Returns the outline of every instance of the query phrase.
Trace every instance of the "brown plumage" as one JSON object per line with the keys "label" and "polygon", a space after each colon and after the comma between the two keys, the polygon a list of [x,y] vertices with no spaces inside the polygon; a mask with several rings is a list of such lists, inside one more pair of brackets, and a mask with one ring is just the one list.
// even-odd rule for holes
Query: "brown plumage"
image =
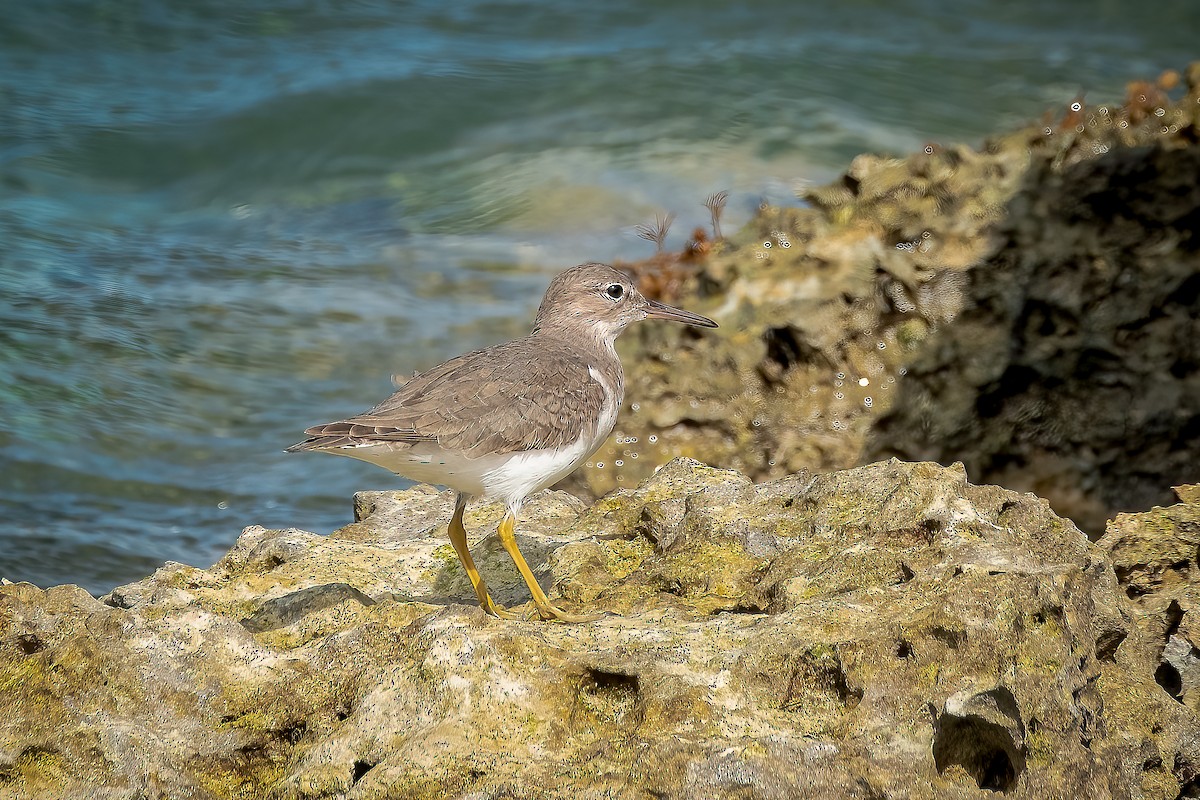
{"label": "brown plumage", "polygon": [[[459,356],[414,377],[383,402],[368,411],[345,420],[311,427],[304,432],[312,438],[288,450],[322,450],[377,441],[406,442],[436,441],[439,446],[473,456],[491,453],[563,447],[579,440],[589,419],[588,410],[601,407],[605,401],[604,389],[588,372],[590,348],[572,347],[554,337],[534,335]],[[623,386],[622,375],[611,376],[614,386]]]}
{"label": "brown plumage", "polygon": [[527,583],[540,616],[565,621],[584,621],[551,606],[518,550],[514,533],[515,521],[527,496],[564,478],[603,443],[613,429],[624,391],[623,371],[613,343],[630,323],[651,317],[716,328],[712,320],[644,298],[627,276],[604,264],[585,264],[560,273],[548,287],[529,336],[459,356],[414,377],[381,403],[363,414],[306,429],[307,438],[287,451],[320,451],[364,460],[409,478],[452,487],[459,495],[449,529],[451,541],[486,612],[501,617],[512,616],[493,601],[471,558],[461,516],[471,497],[499,498],[509,510],[497,533]]}

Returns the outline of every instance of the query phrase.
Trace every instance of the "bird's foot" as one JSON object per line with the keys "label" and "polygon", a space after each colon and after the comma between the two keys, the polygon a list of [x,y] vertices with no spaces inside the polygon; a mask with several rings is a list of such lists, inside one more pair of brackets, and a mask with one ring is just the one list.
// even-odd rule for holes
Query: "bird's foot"
{"label": "bird's foot", "polygon": [[600,613],[577,615],[566,612],[547,602],[544,604],[537,604],[537,611],[542,620],[555,620],[561,622],[574,624],[591,622],[604,618],[606,614]]}
{"label": "bird's foot", "polygon": [[480,603],[481,608],[488,614],[500,619],[512,620],[513,619],[521,619],[520,615],[509,611],[502,606],[493,601],[488,596],[485,602]]}

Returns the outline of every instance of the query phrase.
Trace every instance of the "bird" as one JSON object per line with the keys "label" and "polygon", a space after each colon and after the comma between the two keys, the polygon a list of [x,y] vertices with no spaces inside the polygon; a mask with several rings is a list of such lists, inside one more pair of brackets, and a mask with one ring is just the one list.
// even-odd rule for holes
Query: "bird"
{"label": "bird", "polygon": [[607,264],[586,263],[556,274],[545,291],[529,335],[458,356],[413,377],[377,406],[356,416],[307,428],[305,440],[287,448],[287,452],[312,451],[345,456],[374,464],[410,480],[449,487],[457,494],[448,532],[450,540],[485,613],[505,620],[518,617],[494,601],[470,554],[462,516],[469,500],[501,501],[507,509],[496,533],[526,583],[540,619],[574,623],[592,621],[596,615],[572,615],[550,603],[518,549],[514,531],[525,499],[569,475],[602,445],[612,431],[624,398],[624,374],[614,341],[632,323],[651,318],[710,328],[719,327],[712,319],[644,297],[629,276]]}

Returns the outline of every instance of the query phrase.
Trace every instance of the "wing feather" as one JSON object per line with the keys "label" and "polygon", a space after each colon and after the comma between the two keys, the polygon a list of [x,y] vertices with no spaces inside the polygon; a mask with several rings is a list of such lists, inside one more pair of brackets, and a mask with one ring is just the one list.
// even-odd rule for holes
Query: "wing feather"
{"label": "wing feather", "polygon": [[324,449],[381,442],[431,442],[472,455],[505,450],[519,451],[571,445],[584,433],[585,420],[592,420],[605,401],[605,389],[590,376],[587,358],[555,341],[528,337],[460,356],[415,377],[381,403],[366,412],[347,419],[311,427],[304,432],[311,438],[289,449]]}

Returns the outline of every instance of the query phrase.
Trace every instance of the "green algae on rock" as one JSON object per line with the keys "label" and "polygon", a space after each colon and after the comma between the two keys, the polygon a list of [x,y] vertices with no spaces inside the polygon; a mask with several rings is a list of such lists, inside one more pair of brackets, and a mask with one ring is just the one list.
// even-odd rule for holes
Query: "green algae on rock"
{"label": "green algae on rock", "polygon": [[[1200,755],[1196,713],[1161,686],[1161,630],[1128,596],[1112,567],[1099,547],[1033,496],[966,482],[962,468],[891,461],[828,474],[801,473],[758,485],[737,473],[677,459],[646,481],[586,508],[560,491],[532,498],[522,536],[544,555],[538,574],[562,599],[620,613],[583,626],[491,619],[479,611],[457,565],[437,555],[453,497],[426,489],[357,496],[358,521],[329,537],[249,527],[228,555],[207,571],[173,564],[98,601],[72,587],[0,586],[0,690],[8,712],[0,721],[0,798],[226,798],[544,797],[557,798],[790,798],[816,792],[823,798],[957,798],[996,789],[1012,797],[1173,797],[1193,782]],[[1166,514],[1170,542],[1189,537],[1194,505]],[[1156,561],[1152,544],[1138,544],[1138,564],[1176,558],[1169,542]],[[1190,622],[1171,634],[1191,642]],[[474,547],[488,553],[493,533]]]}
{"label": "green algae on rock", "polygon": [[700,261],[688,263],[683,289],[695,296],[667,298],[720,317],[722,329],[701,339],[679,329],[635,330],[619,344],[639,366],[630,370],[626,405],[614,437],[564,486],[594,496],[639,482],[675,454],[735,468],[758,481],[810,469],[844,468],[886,457],[965,463],[972,480],[1035,492],[1096,537],[1112,514],[1168,501],[1165,486],[1193,479],[1200,403],[1200,248],[1196,239],[1200,161],[1200,68],[1197,61],[1177,89],[1135,84],[1123,105],[1072,104],[1041,123],[992,138],[980,147],[930,145],[905,159],[862,154],[835,183],[802,192],[809,208],[764,207],[749,224]]}

